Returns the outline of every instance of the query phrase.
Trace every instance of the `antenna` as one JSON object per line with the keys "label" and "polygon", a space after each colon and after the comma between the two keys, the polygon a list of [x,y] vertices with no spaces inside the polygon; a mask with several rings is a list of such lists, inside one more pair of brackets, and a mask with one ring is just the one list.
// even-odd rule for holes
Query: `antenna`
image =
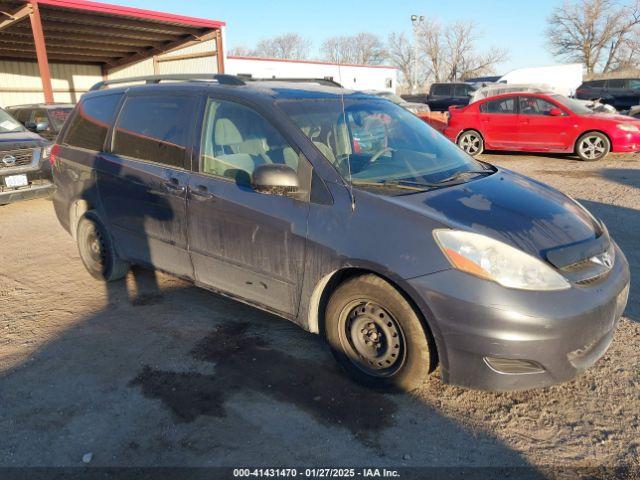
{"label": "antenna", "polygon": [[[355,197],[353,191],[352,176],[352,172],[350,158],[350,153],[347,153],[347,160],[349,180],[348,188],[351,200],[351,205],[352,211],[355,211]],[[340,93],[340,97],[342,110],[343,120],[346,129],[347,124],[345,104],[344,99],[344,86]],[[339,83],[343,86],[341,71],[341,66],[342,65],[338,64],[338,69]]]}

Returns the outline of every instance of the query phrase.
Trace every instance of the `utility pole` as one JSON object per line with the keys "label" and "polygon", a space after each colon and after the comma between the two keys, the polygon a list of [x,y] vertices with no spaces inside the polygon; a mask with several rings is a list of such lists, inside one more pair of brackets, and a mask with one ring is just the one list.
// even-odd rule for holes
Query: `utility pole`
{"label": "utility pole", "polygon": [[414,57],[413,66],[413,77],[412,86],[411,90],[413,94],[417,93],[418,73],[418,26],[424,22],[425,17],[421,15],[411,15],[411,20],[413,28],[413,53]]}

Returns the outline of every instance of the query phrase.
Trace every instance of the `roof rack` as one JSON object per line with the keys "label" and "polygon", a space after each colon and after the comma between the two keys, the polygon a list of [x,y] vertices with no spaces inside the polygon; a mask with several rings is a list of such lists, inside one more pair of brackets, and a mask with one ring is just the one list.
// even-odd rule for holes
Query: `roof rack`
{"label": "roof rack", "polygon": [[276,82],[308,83],[315,83],[321,85],[334,87],[338,87],[342,88],[342,85],[334,80],[330,77],[318,78],[306,78],[284,77],[257,78],[249,74],[238,74],[238,78],[242,80],[262,82],[267,82],[271,81]]}
{"label": "roof rack", "polygon": [[143,76],[109,80],[98,82],[89,89],[93,91],[101,90],[111,85],[121,84],[125,83],[142,82],[146,84],[157,84],[163,81],[216,81],[221,85],[245,85],[245,82],[237,76],[224,74],[171,74],[167,75],[163,75]]}

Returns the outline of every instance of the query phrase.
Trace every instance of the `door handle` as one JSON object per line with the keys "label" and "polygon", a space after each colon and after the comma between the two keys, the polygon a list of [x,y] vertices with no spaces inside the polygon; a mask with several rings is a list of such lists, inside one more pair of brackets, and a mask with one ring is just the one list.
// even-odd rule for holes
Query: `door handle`
{"label": "door handle", "polygon": [[196,186],[190,190],[193,196],[194,195],[200,197],[211,199],[215,199],[216,198],[214,194],[208,191],[208,190],[207,186],[203,185],[198,185]]}
{"label": "door handle", "polygon": [[184,192],[186,188],[185,187],[184,185],[181,185],[178,179],[174,177],[172,177],[168,179],[168,180],[164,185],[165,189],[169,191],[176,192]]}

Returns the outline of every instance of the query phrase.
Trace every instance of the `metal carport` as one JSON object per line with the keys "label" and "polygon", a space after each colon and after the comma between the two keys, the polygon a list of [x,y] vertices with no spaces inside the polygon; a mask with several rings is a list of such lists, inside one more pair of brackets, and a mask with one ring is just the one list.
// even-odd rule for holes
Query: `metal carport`
{"label": "metal carport", "polygon": [[[49,62],[62,62],[66,64],[88,64],[101,66],[103,78],[107,78],[112,69],[134,64],[150,58],[154,58],[158,55],[211,40],[215,41],[215,53],[218,73],[224,73],[224,59],[222,43],[222,28],[225,22],[197,18],[81,0],[0,0],[0,60],[37,61],[45,102],[50,103],[54,101]],[[193,58],[204,55],[195,52],[172,58]]]}

